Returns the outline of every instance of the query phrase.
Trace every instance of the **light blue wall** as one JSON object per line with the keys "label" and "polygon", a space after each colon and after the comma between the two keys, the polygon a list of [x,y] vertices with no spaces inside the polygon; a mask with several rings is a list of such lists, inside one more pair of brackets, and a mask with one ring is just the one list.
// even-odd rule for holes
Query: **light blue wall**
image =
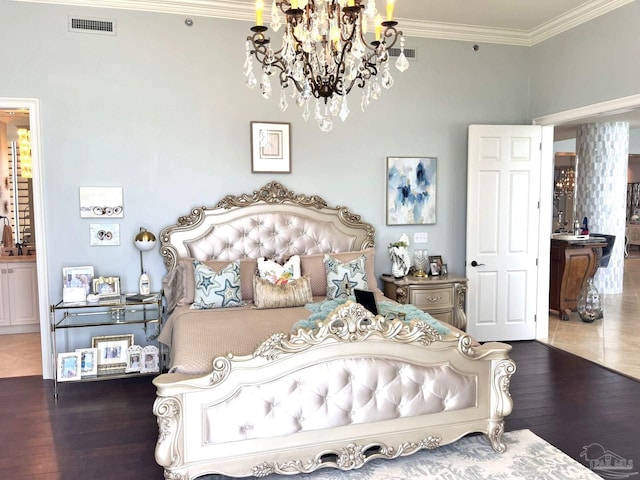
{"label": "light blue wall", "polygon": [[530,75],[530,117],[533,118],[640,93],[640,61],[640,44],[637,33],[640,22],[640,2],[632,2],[611,12],[549,39],[531,48],[529,69]]}
{"label": "light blue wall", "polygon": [[[13,67],[0,69],[0,97],[38,97],[41,106],[50,300],[61,297],[60,273],[63,266],[93,265],[98,275],[120,274],[125,291],[137,289],[138,255],[131,242],[140,225],[156,233],[195,206],[210,205],[227,194],[248,192],[274,179],[297,192],[319,194],[331,204],[345,205],[377,228],[377,272],[382,273],[391,269],[385,247],[405,232],[428,231],[430,253],[443,255],[452,272],[464,273],[467,129],[471,123],[497,123],[514,124],[527,122],[528,48],[485,44],[475,53],[470,43],[409,38],[406,46],[418,49],[419,61],[403,74],[395,72],[396,85],[363,114],[359,109],[359,92],[350,96],[352,116],[326,135],[313,123],[305,123],[294,104],[283,114],[277,109],[277,100],[266,101],[245,86],[242,71],[247,23],[194,17],[195,26],[186,28],[183,16],[0,1],[0,38],[5,47],[3,64]],[[417,227],[386,227],[385,222],[385,160],[387,156],[438,156],[438,190],[437,225]],[[90,247],[88,226],[93,221],[79,218],[78,192],[79,186],[123,186],[126,216],[119,220],[122,240],[120,247]],[[250,174],[249,121],[253,120],[292,122],[292,174]],[[67,32],[67,15],[113,18],[117,23],[117,37]],[[144,256],[154,286],[157,290],[165,270],[157,251]]]}

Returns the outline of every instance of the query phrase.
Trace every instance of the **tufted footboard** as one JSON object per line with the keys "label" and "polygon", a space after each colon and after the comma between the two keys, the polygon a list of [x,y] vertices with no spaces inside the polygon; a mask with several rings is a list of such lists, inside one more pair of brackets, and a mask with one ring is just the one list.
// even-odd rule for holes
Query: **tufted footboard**
{"label": "tufted footboard", "polygon": [[444,338],[430,327],[418,322],[409,324],[372,315],[358,304],[346,303],[313,330],[301,330],[295,335],[275,334],[249,357],[218,357],[210,374],[198,377],[171,374],[161,375],[154,380],[158,394],[154,407],[160,427],[155,459],[165,468],[165,477],[172,479],[194,478],[207,473],[220,473],[232,476],[264,476],[270,473],[289,474],[312,471],[325,466],[354,470],[373,458],[393,458],[449,443],[471,432],[485,432],[495,450],[502,451],[503,418],[512,411],[508,382],[516,367],[508,356],[510,346],[498,342],[473,347],[468,336],[451,335]]}

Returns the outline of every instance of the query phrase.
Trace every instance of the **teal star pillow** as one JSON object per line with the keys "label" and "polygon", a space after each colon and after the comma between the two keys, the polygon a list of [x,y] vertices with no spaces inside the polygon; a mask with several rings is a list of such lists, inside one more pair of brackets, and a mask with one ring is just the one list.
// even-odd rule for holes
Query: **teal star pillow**
{"label": "teal star pillow", "polygon": [[244,305],[241,299],[240,280],[240,263],[236,261],[230,263],[218,271],[212,269],[197,260],[193,261],[195,280],[195,290],[194,301],[190,309],[209,309],[230,307],[234,307]]}
{"label": "teal star pillow", "polygon": [[349,262],[342,262],[325,253],[324,261],[327,279],[327,293],[326,298],[329,300],[340,298],[345,298],[350,296],[354,288],[368,290],[367,276],[365,266],[367,256],[363,255]]}

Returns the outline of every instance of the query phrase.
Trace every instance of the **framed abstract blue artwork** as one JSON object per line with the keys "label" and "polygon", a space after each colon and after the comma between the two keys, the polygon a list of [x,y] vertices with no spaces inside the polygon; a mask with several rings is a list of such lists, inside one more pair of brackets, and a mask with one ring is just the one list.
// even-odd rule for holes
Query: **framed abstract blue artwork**
{"label": "framed abstract blue artwork", "polygon": [[387,206],[386,225],[436,224],[437,157],[387,157]]}

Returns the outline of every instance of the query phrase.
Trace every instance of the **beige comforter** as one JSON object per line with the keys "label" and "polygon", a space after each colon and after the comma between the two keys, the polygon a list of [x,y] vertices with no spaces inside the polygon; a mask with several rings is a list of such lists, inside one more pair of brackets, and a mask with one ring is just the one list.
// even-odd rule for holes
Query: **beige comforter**
{"label": "beige comforter", "polygon": [[[214,358],[232,353],[236,355],[248,355],[254,352],[259,345],[274,333],[279,332],[289,333],[296,322],[309,317],[313,313],[304,307],[270,309],[258,310],[251,304],[247,306],[209,310],[192,310],[187,306],[177,307],[170,315],[157,340],[170,348],[169,371],[187,374],[204,374],[211,371]],[[318,297],[314,301],[322,301],[325,297]]]}

